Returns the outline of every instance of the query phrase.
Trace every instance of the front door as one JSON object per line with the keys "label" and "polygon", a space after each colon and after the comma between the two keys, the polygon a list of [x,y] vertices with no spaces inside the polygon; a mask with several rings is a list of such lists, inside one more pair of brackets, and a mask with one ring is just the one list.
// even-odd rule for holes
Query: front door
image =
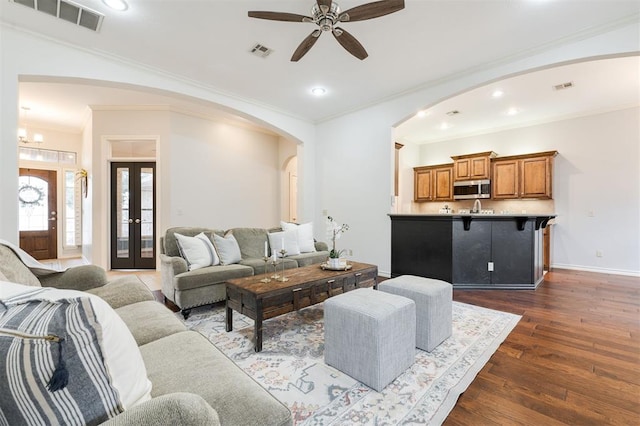
{"label": "front door", "polygon": [[113,162],[111,166],[111,269],[155,269],[156,265],[155,240],[155,163],[151,162],[138,163],[134,162]]}
{"label": "front door", "polygon": [[39,260],[57,258],[57,222],[56,171],[20,168],[19,173],[18,199],[19,205],[19,233],[20,247],[35,258]]}

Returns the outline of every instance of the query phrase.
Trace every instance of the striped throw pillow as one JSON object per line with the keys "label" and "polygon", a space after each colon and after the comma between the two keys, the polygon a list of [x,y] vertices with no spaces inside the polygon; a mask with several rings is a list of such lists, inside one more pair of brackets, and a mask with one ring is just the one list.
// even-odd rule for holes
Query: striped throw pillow
{"label": "striped throw pillow", "polygon": [[115,416],[124,410],[150,398],[150,386],[139,350],[123,322],[106,303],[97,297],[82,297],[82,292],[21,286],[15,284],[1,283],[0,294],[4,295],[0,303],[0,424],[28,424],[32,425],[55,424],[99,424]]}

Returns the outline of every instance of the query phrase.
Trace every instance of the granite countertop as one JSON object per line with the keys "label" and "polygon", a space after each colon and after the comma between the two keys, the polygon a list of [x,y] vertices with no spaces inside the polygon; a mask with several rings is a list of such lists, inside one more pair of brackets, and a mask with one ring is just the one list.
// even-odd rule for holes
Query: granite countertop
{"label": "granite countertop", "polygon": [[392,213],[388,216],[404,216],[427,217],[447,217],[458,218],[463,217],[486,218],[490,218],[494,217],[498,218],[521,217],[556,217],[556,213],[523,213],[519,214],[513,213],[493,213],[491,214],[483,213],[412,213]]}

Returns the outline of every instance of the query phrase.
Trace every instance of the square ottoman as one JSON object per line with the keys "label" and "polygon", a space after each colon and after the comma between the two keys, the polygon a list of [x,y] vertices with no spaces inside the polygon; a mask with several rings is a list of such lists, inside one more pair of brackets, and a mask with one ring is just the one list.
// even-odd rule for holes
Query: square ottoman
{"label": "square ottoman", "polygon": [[416,307],[416,343],[418,348],[430,352],[452,334],[452,285],[445,281],[409,275],[403,275],[381,282],[378,286],[378,290],[406,297],[414,300]]}
{"label": "square ottoman", "polygon": [[381,391],[385,387],[414,363],[416,354],[415,343],[415,304],[411,299],[367,288],[358,289],[327,299],[324,303],[324,320],[325,342],[324,355],[325,363],[343,372],[377,391]]}

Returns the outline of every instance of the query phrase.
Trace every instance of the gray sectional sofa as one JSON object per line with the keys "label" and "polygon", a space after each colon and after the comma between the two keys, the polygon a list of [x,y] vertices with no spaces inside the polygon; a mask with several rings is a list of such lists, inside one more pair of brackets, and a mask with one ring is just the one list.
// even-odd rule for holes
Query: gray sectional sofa
{"label": "gray sectional sofa", "polygon": [[[261,228],[234,228],[227,231],[216,229],[197,227],[174,227],[167,230],[161,240],[161,254],[160,252],[162,291],[164,297],[172,302],[181,309],[183,316],[187,318],[191,308],[224,300],[226,296],[224,282],[229,279],[245,277],[263,273],[265,264],[263,260],[265,241],[271,254],[268,235],[271,232],[279,232],[280,228],[265,229]],[[213,233],[223,237],[226,233],[232,233],[238,243],[242,258],[238,263],[227,265],[216,265],[193,270],[189,270],[187,261],[181,256],[175,234],[194,237],[202,232],[213,241]],[[284,258],[285,268],[295,268],[324,262],[328,257],[329,253],[327,244],[323,242],[315,242],[315,252],[302,253]]]}
{"label": "gray sectional sofa", "polygon": [[38,276],[22,262],[10,248],[0,244],[0,287],[4,281],[37,287],[42,286],[79,290],[99,296],[109,304],[130,330],[142,356],[148,378],[152,383],[151,399],[134,406],[102,424],[111,426],[175,424],[190,425],[292,425],[291,411],[240,369],[204,337],[197,332],[189,331],[178,317],[156,300],[145,285],[135,276],[122,277],[108,282],[104,269],[89,265],[72,268],[64,272]]}

